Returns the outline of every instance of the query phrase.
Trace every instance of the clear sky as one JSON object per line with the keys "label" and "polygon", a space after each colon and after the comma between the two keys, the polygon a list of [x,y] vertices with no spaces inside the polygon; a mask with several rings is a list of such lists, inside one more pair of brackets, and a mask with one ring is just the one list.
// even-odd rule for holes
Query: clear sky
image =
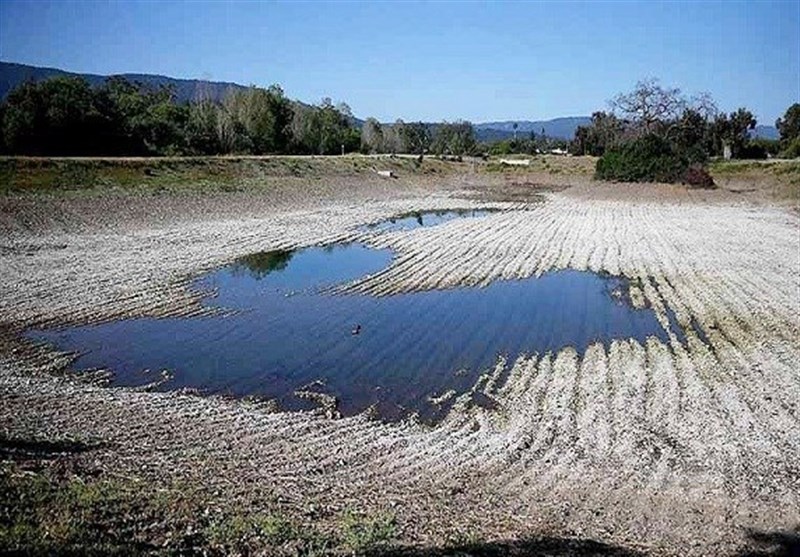
{"label": "clear sky", "polygon": [[99,74],[136,72],[264,85],[279,83],[290,97],[314,103],[324,96],[347,102],[357,116],[412,120],[470,119],[474,122],[511,119],[547,119],[561,116],[589,115],[617,93],[630,90],[640,78],[655,77],[688,93],[709,91],[725,111],[746,105],[763,124],[773,124],[791,103],[800,101],[800,0],[769,1],[665,2],[424,2],[188,2],[28,1],[0,0],[0,60]]}

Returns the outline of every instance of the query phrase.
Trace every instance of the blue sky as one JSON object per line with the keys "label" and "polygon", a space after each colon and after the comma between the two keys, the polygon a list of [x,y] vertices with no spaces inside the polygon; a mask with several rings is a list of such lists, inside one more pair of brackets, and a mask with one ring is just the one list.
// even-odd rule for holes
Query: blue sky
{"label": "blue sky", "polygon": [[133,72],[266,85],[279,82],[290,97],[314,103],[324,96],[347,102],[359,117],[375,116],[382,120],[435,120],[465,118],[475,122],[510,119],[547,119],[561,116],[584,115],[606,107],[606,101],[618,92],[630,90],[640,78],[655,77],[688,93],[709,91],[725,111],[746,105],[763,124],[770,124],[800,97],[800,0],[692,2],[406,2],[113,2],[25,1],[1,0],[0,5],[0,60],[102,74]]}

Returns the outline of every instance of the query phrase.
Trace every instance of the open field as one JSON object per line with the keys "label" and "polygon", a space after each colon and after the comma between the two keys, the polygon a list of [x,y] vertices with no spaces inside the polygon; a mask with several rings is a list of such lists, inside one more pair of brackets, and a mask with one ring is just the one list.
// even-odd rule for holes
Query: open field
{"label": "open field", "polygon": [[[203,545],[225,552],[262,550],[269,554],[390,551],[400,554],[447,554],[459,549],[488,554],[544,552],[549,555],[787,555],[799,547],[800,504],[800,213],[797,208],[798,162],[763,169],[720,164],[712,169],[720,190],[687,190],[684,186],[603,184],[591,181],[591,160],[541,157],[530,169],[503,170],[475,162],[455,163],[346,157],[323,159],[199,159],[195,161],[1,161],[0,230],[0,445],[4,491],[28,490],[31,473],[68,489],[74,499],[52,498],[41,484],[39,500],[91,522],[87,507],[133,508],[124,538],[104,540],[106,550],[136,538],[140,550],[176,551]],[[250,252],[354,239],[397,253],[390,268],[351,287],[377,296],[532,276],[567,268],[623,275],[632,280],[632,300],[651,305],[668,331],[668,307],[687,334],[687,341],[616,341],[608,348],[595,344],[581,357],[572,349],[526,356],[487,372],[436,428],[415,423],[383,424],[364,415],[330,420],[321,412],[275,413],[259,402],[104,387],[87,375],[78,379],[61,373],[70,356],[22,341],[19,334],[31,326],[94,323],[129,316],[193,315],[203,294],[186,288],[191,277]],[[483,218],[452,221],[437,227],[375,235],[356,230],[362,224],[415,210],[488,206],[509,209]],[[0,543],[10,544],[42,534],[21,517],[15,528],[3,522]],[[50,544],[82,538],[62,524],[49,524]],[[376,177],[373,167],[395,170],[398,179]]]}

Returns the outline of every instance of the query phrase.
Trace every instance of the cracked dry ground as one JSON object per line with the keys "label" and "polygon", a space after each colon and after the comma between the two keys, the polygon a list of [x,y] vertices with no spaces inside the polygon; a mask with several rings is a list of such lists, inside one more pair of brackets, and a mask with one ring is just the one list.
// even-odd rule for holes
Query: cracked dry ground
{"label": "cracked dry ground", "polygon": [[[695,192],[669,186],[619,186],[588,183],[544,194],[544,200],[527,203],[523,184],[510,196],[501,178],[473,175],[436,183],[395,183],[390,187],[365,178],[285,199],[250,193],[209,198],[109,199],[98,210],[85,200],[5,200],[0,275],[0,318],[4,329],[0,359],[0,428],[7,434],[103,441],[91,457],[110,473],[158,482],[194,482],[210,487],[217,498],[254,508],[266,497],[300,516],[312,507],[320,519],[346,507],[395,513],[401,541],[426,548],[461,535],[489,541],[538,536],[588,538],[656,555],[725,554],[741,548],[749,531],[787,530],[800,523],[800,224],[796,211],[719,192]],[[271,413],[258,405],[212,397],[100,387],[55,373],[66,357],[20,341],[17,333],[32,325],[95,322],[123,316],[189,314],[198,311],[198,295],[187,288],[187,278],[248,252],[353,238],[397,252],[392,266],[352,287],[379,295],[537,275],[555,269],[576,268],[631,277],[633,302],[652,305],[668,332],[668,307],[686,332],[687,341],[614,341],[610,346],[594,345],[582,356],[569,348],[553,354],[534,354],[488,371],[473,388],[495,400],[490,409],[465,394],[442,423],[432,428],[413,423],[385,424],[360,416],[336,420],[312,413]],[[507,210],[484,218],[453,221],[437,227],[377,235],[357,231],[360,224],[413,209],[486,206],[486,199]]]}

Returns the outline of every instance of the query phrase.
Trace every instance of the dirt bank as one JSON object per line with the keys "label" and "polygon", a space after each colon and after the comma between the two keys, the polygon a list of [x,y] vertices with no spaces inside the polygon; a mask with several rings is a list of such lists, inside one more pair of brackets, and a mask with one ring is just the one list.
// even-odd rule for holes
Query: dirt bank
{"label": "dirt bank", "polygon": [[[367,171],[303,181],[303,177],[281,177],[233,191],[92,194],[82,195],[10,193],[1,198],[0,297],[0,428],[8,438],[73,439],[100,446],[86,456],[102,474],[139,480],[149,485],[201,485],[209,506],[276,510],[309,523],[337,525],[346,509],[395,517],[394,543],[426,548],[481,546],[547,548],[557,555],[592,547],[597,553],[688,555],[731,554],[753,543],[752,532],[788,531],[800,523],[800,220],[792,209],[746,193],[688,191],[681,187],[600,185],[581,175],[486,172],[466,166],[431,175],[408,170],[388,182]],[[627,275],[666,325],[668,306],[688,334],[688,341],[616,341],[609,347],[595,345],[581,358],[571,349],[512,361],[508,377],[493,369],[473,388],[495,404],[481,405],[468,393],[439,427],[379,423],[362,416],[334,421],[313,413],[275,414],[256,404],[176,393],[153,393],[107,388],[48,373],[65,362],[49,350],[27,346],[15,336],[29,325],[85,323],[133,315],[192,314],[200,294],[185,288],[189,277],[248,252],[355,238],[398,253],[388,270],[355,286],[376,295],[536,275],[554,269],[573,268]],[[357,231],[358,225],[410,210],[484,205],[488,201],[507,210],[484,218],[453,221],[437,227],[376,235]]]}

